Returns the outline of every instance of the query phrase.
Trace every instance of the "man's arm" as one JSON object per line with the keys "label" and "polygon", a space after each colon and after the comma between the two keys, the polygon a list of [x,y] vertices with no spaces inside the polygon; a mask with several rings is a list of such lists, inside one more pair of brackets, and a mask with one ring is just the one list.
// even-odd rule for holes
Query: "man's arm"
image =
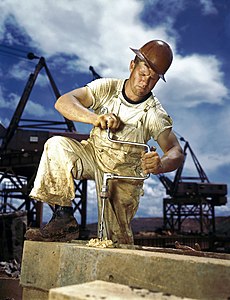
{"label": "man's arm", "polygon": [[61,96],[55,103],[55,108],[66,118],[73,121],[86,123],[106,129],[108,127],[112,129],[116,129],[120,126],[120,121],[118,117],[111,113],[100,115],[95,114],[94,112],[88,109],[92,105],[93,101],[93,96],[90,89],[87,87],[83,87],[74,90]]}
{"label": "man's arm", "polygon": [[161,158],[157,152],[153,151],[149,153],[145,153],[142,157],[142,166],[144,173],[148,174],[149,173],[157,174],[162,173],[170,172],[177,169],[183,162],[184,156],[182,149],[175,135],[171,129],[167,129],[160,134],[157,141],[164,154]]}

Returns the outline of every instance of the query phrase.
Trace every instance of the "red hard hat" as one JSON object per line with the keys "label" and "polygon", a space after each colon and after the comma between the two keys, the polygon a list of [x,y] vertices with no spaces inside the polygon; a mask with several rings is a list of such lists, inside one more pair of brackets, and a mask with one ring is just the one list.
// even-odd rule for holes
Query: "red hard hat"
{"label": "red hard hat", "polygon": [[164,75],[170,66],[172,62],[173,58],[173,54],[171,49],[169,45],[165,42],[161,40],[153,40],[143,45],[140,49],[136,49],[130,48],[140,59],[144,61],[149,65],[152,70],[158,74],[160,78],[166,81]]}

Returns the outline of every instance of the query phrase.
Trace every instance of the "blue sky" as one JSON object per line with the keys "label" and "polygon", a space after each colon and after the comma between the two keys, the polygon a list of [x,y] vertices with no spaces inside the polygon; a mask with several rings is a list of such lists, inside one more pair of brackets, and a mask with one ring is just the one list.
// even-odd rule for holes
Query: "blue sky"
{"label": "blue sky", "polygon": [[[102,77],[112,77],[127,78],[129,74],[129,62],[134,57],[128,47],[138,48],[151,39],[162,39],[170,44],[174,52],[173,64],[166,75],[167,83],[159,82],[154,92],[174,121],[174,130],[188,141],[211,182],[230,184],[230,158],[229,151],[230,129],[229,125],[230,109],[229,103],[230,99],[230,64],[229,60],[230,46],[230,0],[145,0],[118,0],[114,1],[102,0],[39,0],[0,0],[0,122],[7,127],[22,93],[29,75],[34,69],[37,61],[26,59],[27,52],[33,52],[38,56],[44,56],[61,94],[83,85],[92,80],[92,75],[88,68],[91,64]],[[39,76],[24,113],[24,117],[34,119],[63,120],[53,108],[55,99],[43,71]],[[164,188],[154,175],[145,182],[145,195],[141,200],[137,216],[162,216],[162,199],[164,195]],[[94,183],[89,182],[89,192],[88,219],[93,222],[96,218]],[[230,204],[216,208],[216,215],[230,215]],[[90,127],[82,124],[76,124],[78,131],[84,133],[89,131]],[[194,171],[192,162],[187,159],[186,164],[186,172],[190,173]]]}

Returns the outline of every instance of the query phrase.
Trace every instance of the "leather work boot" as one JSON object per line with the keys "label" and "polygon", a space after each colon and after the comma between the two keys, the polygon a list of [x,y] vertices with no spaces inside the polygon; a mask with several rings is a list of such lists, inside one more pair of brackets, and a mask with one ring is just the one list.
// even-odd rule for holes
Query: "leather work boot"
{"label": "leather work boot", "polygon": [[28,229],[25,234],[26,240],[38,241],[59,242],[65,242],[70,241],[74,239],[79,239],[79,226],[76,219],[73,215],[73,207],[62,207],[60,205],[54,213],[50,221],[41,229],[35,228]]}

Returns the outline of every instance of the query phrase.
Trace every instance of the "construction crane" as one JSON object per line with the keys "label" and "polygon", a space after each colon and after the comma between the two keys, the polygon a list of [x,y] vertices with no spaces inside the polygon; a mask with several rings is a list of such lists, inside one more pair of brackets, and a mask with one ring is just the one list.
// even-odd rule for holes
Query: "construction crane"
{"label": "construction crane", "polygon": [[[178,168],[175,174],[174,180],[172,180],[168,177],[162,174],[157,176],[162,183],[166,190],[167,197],[163,199],[163,209],[164,227],[171,230],[173,232],[181,232],[183,223],[188,218],[193,218],[198,221],[199,227],[197,231],[200,233],[215,233],[215,206],[225,205],[227,202],[227,184],[215,183],[210,182],[206,174],[191,147],[188,141],[187,141],[181,136],[180,141],[185,143],[183,150],[185,158],[183,163],[180,168]],[[186,157],[190,154],[196,170],[197,172],[197,176],[183,176],[183,172],[186,160]]]}
{"label": "construction crane", "polygon": [[[44,144],[49,137],[56,135],[62,135],[71,137],[79,140],[86,139],[89,135],[77,133],[74,123],[64,117],[64,121],[34,120],[23,119],[22,115],[39,73],[43,69],[44,69],[56,98],[60,97],[59,91],[48,67],[44,57],[38,57],[32,53],[28,53],[28,59],[37,59],[39,60],[35,68],[34,72],[30,74],[19,102],[8,127],[4,128],[0,123],[0,137],[1,141],[0,150],[0,212],[5,213],[9,211],[26,210],[28,213],[28,221],[29,225],[40,227],[42,220],[42,204],[29,198],[29,194],[32,188],[37,169],[43,149]],[[74,207],[74,212],[79,211],[81,219],[80,225],[83,229],[86,224],[86,209],[87,187],[87,180],[75,181],[75,185],[76,195],[73,201]],[[20,205],[15,206],[15,200],[21,200]]]}

